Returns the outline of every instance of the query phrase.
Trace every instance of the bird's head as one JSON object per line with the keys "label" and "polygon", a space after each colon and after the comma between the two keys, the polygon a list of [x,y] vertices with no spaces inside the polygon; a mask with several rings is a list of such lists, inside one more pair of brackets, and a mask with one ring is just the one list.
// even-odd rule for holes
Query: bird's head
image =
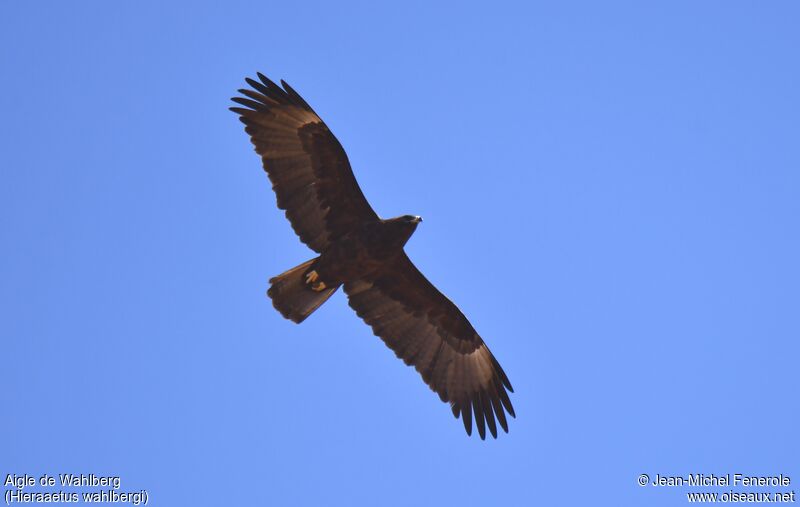
{"label": "bird's head", "polygon": [[417,227],[422,221],[422,217],[414,215],[404,215],[396,219],[401,223],[403,228],[409,231],[409,236],[415,231]]}
{"label": "bird's head", "polygon": [[418,225],[422,220],[421,216],[409,215],[405,215],[387,220],[383,222],[388,226],[387,231],[395,231],[390,233],[394,243],[398,241],[400,245],[404,245],[405,243],[415,231]]}
{"label": "bird's head", "polygon": [[401,220],[408,223],[414,224],[415,226],[423,221],[422,217],[421,216],[409,215],[405,215],[399,218],[401,219]]}

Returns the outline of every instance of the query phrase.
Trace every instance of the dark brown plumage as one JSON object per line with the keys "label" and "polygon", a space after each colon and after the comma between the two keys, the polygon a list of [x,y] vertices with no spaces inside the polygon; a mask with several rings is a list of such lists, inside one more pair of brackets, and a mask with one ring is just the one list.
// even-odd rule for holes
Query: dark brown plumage
{"label": "dark brown plumage", "polygon": [[300,323],[343,285],[351,307],[406,364],[413,365],[442,401],[450,403],[454,416],[462,418],[467,433],[471,435],[473,416],[481,438],[485,438],[486,425],[493,437],[497,437],[497,423],[507,433],[508,427],[505,413],[515,416],[507,391],[513,392],[510,382],[497,361],[461,311],[423,276],[406,256],[403,247],[422,219],[408,215],[387,220],[380,219],[366,200],[356,181],[343,148],[324,123],[311,108],[289,85],[281,80],[282,88],[259,73],[260,82],[252,79],[245,80],[253,88],[238,90],[244,96],[231,99],[243,106],[230,108],[240,116],[273,185],[279,208],[283,210],[301,240],[320,255],[272,279],[268,293],[275,307],[284,317]]}

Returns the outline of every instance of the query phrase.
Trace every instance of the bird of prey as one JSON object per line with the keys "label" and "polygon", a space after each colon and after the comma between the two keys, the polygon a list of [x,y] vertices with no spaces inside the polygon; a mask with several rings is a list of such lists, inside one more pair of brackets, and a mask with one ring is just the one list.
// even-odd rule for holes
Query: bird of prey
{"label": "bird of prey", "polygon": [[238,90],[243,96],[231,99],[243,107],[230,107],[243,123],[273,185],[279,209],[283,209],[299,239],[320,255],[271,279],[268,294],[277,310],[286,318],[300,324],[342,285],[352,308],[406,365],[413,365],[426,383],[445,402],[449,403],[456,418],[461,417],[467,434],[471,436],[473,417],[482,440],[486,438],[486,425],[493,437],[497,437],[497,423],[508,432],[506,414],[516,417],[507,392],[513,392],[509,379],[482,339],[459,309],[427,280],[406,255],[403,247],[422,220],[419,216],[408,215],[382,220],[372,208],[359,188],[344,150],[327,126],[302,97],[283,80],[280,87],[259,72],[259,80],[245,79],[251,88]]}

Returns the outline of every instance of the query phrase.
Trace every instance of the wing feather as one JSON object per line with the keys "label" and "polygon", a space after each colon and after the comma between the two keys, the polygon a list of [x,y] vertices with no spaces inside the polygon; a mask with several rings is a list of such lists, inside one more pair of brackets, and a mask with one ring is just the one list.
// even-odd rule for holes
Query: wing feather
{"label": "wing feather", "polygon": [[497,422],[506,433],[508,429],[506,413],[515,416],[507,391],[514,392],[506,375],[486,345],[460,310],[423,276],[404,253],[370,278],[345,283],[344,289],[348,296],[350,305],[397,356],[420,373],[423,379],[442,401],[450,403],[454,417],[462,418],[466,432],[471,435],[473,419],[482,439],[486,437],[486,426],[493,437],[497,437]]}
{"label": "wing feather", "polygon": [[239,115],[273,185],[279,208],[284,210],[294,230],[303,242],[317,252],[321,252],[335,240],[367,221],[379,220],[377,215],[366,200],[354,176],[346,154],[338,141],[325,124],[302,97],[282,80],[283,88],[258,72],[259,81],[246,77],[246,82],[252,89],[238,90],[244,96],[231,98],[242,107],[230,107],[232,111]]}

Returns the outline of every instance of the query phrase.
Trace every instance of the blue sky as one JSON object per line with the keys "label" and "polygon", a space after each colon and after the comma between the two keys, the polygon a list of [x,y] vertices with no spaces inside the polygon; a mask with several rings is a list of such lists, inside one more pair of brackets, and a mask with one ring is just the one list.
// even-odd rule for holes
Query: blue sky
{"label": "blue sky", "polygon": [[[800,327],[800,123],[797,2],[674,1],[658,2],[393,3],[292,2],[4,2],[0,8],[0,139],[2,252],[0,296],[3,401],[0,474],[89,473],[121,476],[123,490],[147,489],[152,505],[682,505],[690,488],[639,487],[638,474],[785,474],[800,482],[797,394]],[[411,258],[467,315],[510,375],[517,418],[497,441],[468,438],[445,405],[360,322],[339,293],[300,327],[281,318],[264,295],[269,278],[311,257],[285,219],[228,99],[257,71],[289,82],[316,109],[344,145],[364,193],[382,217],[416,213],[426,218],[406,248]]]}

